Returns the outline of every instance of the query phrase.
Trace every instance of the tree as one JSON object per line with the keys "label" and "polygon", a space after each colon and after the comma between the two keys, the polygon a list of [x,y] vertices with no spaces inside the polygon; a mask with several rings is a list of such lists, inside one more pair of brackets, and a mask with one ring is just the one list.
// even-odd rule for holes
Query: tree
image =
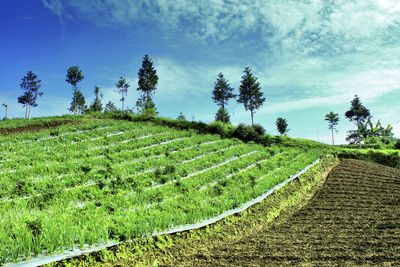
{"label": "tree", "polygon": [[263,94],[261,91],[260,84],[257,80],[257,78],[253,76],[249,67],[245,67],[244,74],[242,77],[241,84],[239,90],[239,99],[236,101],[239,103],[243,103],[246,111],[250,110],[251,114],[252,126],[254,126],[253,116],[256,110],[264,104],[262,103],[266,100],[263,96]]}
{"label": "tree", "polygon": [[[18,103],[19,103],[23,104],[25,108],[26,106],[26,111],[25,118],[30,118],[30,110],[31,106],[34,107],[39,106],[36,102],[37,97],[43,95],[43,92],[38,92],[38,91],[41,86],[41,80],[38,80],[37,75],[35,75],[32,71],[28,71],[27,75],[22,78],[22,82],[20,83],[21,89],[25,90],[24,94],[19,97],[18,98]],[[29,108],[29,112],[28,114],[28,110]]]}
{"label": "tree", "polygon": [[286,134],[290,129],[287,128],[288,126],[286,119],[279,117],[278,117],[276,121],[276,125],[278,132],[282,135]]}
{"label": "tree", "polygon": [[137,104],[138,109],[142,107],[142,110],[137,112],[142,112],[144,108],[150,107],[155,109],[155,106],[152,100],[152,95],[156,89],[157,84],[159,79],[154,68],[151,60],[148,55],[145,55],[143,59],[142,66],[138,73],[138,86],[137,91],[141,92],[141,97],[138,99]]}
{"label": "tree", "polygon": [[[362,105],[358,95],[355,95],[355,98],[351,101],[351,105],[350,110],[349,110],[345,113],[345,117],[349,119],[351,121],[355,121],[357,126],[357,131],[350,131],[350,135],[348,137],[351,139],[356,137],[360,139],[364,130],[365,133],[364,129],[359,129],[364,126],[362,124],[366,119],[371,116],[369,110]],[[356,143],[360,144],[361,140],[357,140]]]}
{"label": "tree", "polygon": [[[222,73],[220,72],[218,75],[217,81],[214,84],[214,89],[212,92],[212,98],[216,104],[222,108],[222,112],[223,114],[227,113],[224,108],[228,103],[229,99],[236,97],[233,93],[234,88],[230,87],[227,80],[226,81]],[[224,120],[219,120],[224,123],[225,123]],[[217,115],[220,111],[218,109]]]}
{"label": "tree", "polygon": [[186,120],[186,118],[181,111],[179,115],[177,118],[177,120]]}
{"label": "tree", "polygon": [[331,128],[332,141],[332,145],[334,145],[334,139],[333,132],[335,129],[339,121],[338,113],[333,113],[331,110],[331,112],[326,114],[325,116],[325,120],[328,121],[329,127],[330,130]]}
{"label": "tree", "polygon": [[95,98],[91,104],[89,108],[89,111],[92,112],[96,112],[100,111],[100,113],[103,109],[101,101],[101,98],[103,98],[103,96],[100,92],[100,87],[96,86],[95,87],[94,91],[95,95]]}
{"label": "tree", "polygon": [[114,103],[110,101],[106,104],[105,109],[105,111],[116,111],[118,110]]}
{"label": "tree", "polygon": [[[79,68],[78,66],[71,66],[67,71],[66,81],[72,85],[73,87],[73,99],[76,100],[78,99],[74,96],[78,95],[77,91],[78,91],[77,83],[81,81],[84,77],[82,74],[82,72]],[[75,101],[74,104],[70,106],[72,106],[76,108],[78,105]],[[76,109],[72,111],[76,114],[76,110],[77,111]]]}
{"label": "tree", "polygon": [[223,107],[220,107],[216,114],[215,119],[215,121],[220,121],[224,124],[230,123],[230,117],[229,113],[225,110],[224,111]]}
{"label": "tree", "polygon": [[4,103],[1,105],[4,106],[6,110],[5,120],[6,119],[7,121],[8,113],[8,105]]}
{"label": "tree", "polygon": [[69,109],[70,112],[74,112],[75,115],[78,111],[79,114],[84,113],[87,111],[87,107],[85,104],[85,99],[83,95],[80,90],[76,90],[74,93],[73,98],[71,103],[71,107]]}
{"label": "tree", "polygon": [[122,110],[124,113],[124,104],[125,98],[127,95],[128,89],[130,86],[131,85],[127,82],[126,82],[125,78],[121,77],[120,76],[120,80],[116,83],[116,88],[117,86],[118,90],[116,90],[120,95],[121,93],[121,97],[120,101],[122,101]]}

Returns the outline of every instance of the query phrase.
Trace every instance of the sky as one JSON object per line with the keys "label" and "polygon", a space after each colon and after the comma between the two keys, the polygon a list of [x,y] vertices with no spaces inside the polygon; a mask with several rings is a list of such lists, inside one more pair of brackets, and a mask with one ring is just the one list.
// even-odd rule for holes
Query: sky
{"label": "sky", "polygon": [[[104,96],[101,102],[113,101],[120,109],[122,105],[115,85],[120,77],[125,77],[130,84],[125,105],[135,110],[135,103],[139,96],[137,89],[138,74],[145,53],[151,57],[159,79],[153,100],[161,117],[176,118],[181,111],[188,120],[213,122],[218,108],[210,96],[220,71],[238,95],[243,69],[248,65],[259,82],[266,101],[255,113],[254,120],[263,126],[269,134],[278,135],[274,121],[279,117],[285,118],[289,126],[288,136],[330,143],[332,138],[324,115],[332,111],[339,114],[340,121],[335,134],[335,143],[344,143],[348,131],[357,128],[344,115],[356,93],[370,111],[373,123],[379,119],[384,126],[391,123],[395,137],[400,137],[400,2],[396,0],[229,0],[6,0],[2,0],[0,11],[0,71],[0,103],[8,103],[9,117],[24,117],[25,109],[16,100],[23,92],[20,86],[21,78],[32,70],[41,81],[43,96],[37,99],[38,106],[31,110],[32,117],[68,114],[72,96],[72,86],[65,81],[68,67],[78,65],[85,77],[78,85],[88,104],[94,100],[94,86],[99,86]],[[251,124],[250,112],[231,99],[226,107],[234,125],[241,123]],[[0,108],[0,117],[5,117],[5,108]]]}

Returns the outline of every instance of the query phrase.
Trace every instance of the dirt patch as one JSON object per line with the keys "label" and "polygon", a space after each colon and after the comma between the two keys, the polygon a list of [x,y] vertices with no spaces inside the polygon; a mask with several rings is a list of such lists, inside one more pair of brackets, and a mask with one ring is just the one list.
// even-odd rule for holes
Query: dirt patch
{"label": "dirt patch", "polygon": [[174,265],[211,266],[229,265],[242,266],[309,265],[313,266],[352,265],[400,265],[400,171],[396,169],[362,161],[348,159],[343,161],[331,171],[323,187],[312,198],[308,203],[288,216],[281,216],[268,227],[258,228],[256,233],[252,231],[234,239],[230,239],[193,252],[180,255]]}
{"label": "dirt patch", "polygon": [[38,125],[31,125],[23,127],[7,129],[0,129],[0,135],[9,135],[21,133],[30,132],[36,132],[52,128],[55,128],[63,125],[70,124],[78,124],[82,122],[71,120],[67,120],[65,121],[54,121],[46,122],[42,124]]}

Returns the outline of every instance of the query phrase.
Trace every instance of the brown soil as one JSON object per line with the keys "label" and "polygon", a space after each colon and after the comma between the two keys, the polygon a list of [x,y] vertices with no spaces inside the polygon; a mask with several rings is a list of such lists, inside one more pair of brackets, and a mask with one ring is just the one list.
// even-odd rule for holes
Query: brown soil
{"label": "brown soil", "polygon": [[189,249],[174,257],[175,261],[171,265],[196,266],[275,266],[280,265],[331,266],[363,265],[400,266],[400,170],[380,165],[356,160],[345,159],[331,171],[323,187],[304,205],[296,210],[285,213],[272,223],[261,227],[255,225],[253,231],[229,238],[209,243],[207,247]]}
{"label": "brown soil", "polygon": [[21,133],[30,132],[36,132],[52,128],[54,128],[67,124],[78,124],[81,122],[72,120],[67,120],[65,121],[53,121],[47,122],[43,124],[37,125],[31,125],[23,127],[7,129],[0,129],[0,135],[8,135]]}

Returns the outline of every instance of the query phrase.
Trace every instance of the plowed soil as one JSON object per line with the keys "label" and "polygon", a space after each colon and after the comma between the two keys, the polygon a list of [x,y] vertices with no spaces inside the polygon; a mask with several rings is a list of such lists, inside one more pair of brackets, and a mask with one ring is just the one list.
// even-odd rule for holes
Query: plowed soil
{"label": "plowed soil", "polygon": [[282,215],[272,223],[258,230],[256,234],[244,234],[216,245],[211,243],[209,247],[199,249],[190,253],[183,253],[177,257],[174,265],[197,266],[275,266],[279,265],[326,266],[369,265],[380,266],[400,266],[400,170],[376,164],[356,160],[346,159],[332,169],[323,187],[304,205],[296,210]]}

